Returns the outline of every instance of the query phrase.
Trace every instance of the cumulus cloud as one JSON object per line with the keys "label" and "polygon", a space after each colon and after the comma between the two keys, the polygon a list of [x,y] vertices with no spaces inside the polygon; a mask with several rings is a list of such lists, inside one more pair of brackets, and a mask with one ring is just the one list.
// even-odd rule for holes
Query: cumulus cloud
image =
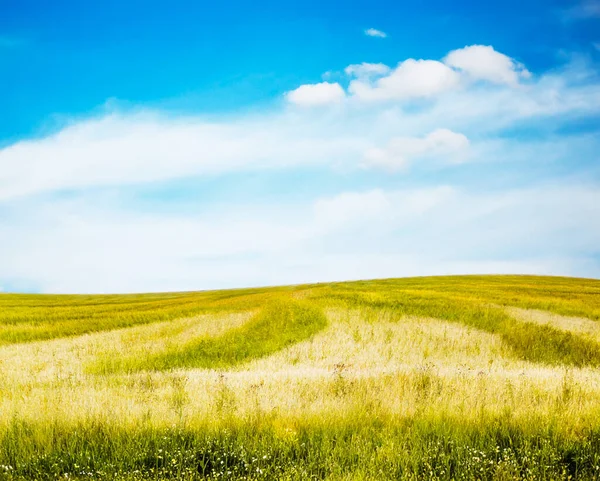
{"label": "cumulus cloud", "polygon": [[373,28],[369,28],[364,31],[365,35],[372,37],[384,38],[388,37],[386,33],[380,30]]}
{"label": "cumulus cloud", "polygon": [[405,100],[434,97],[444,93],[462,88],[470,81],[478,80],[515,87],[521,80],[530,78],[531,74],[523,65],[508,56],[497,51],[491,46],[474,45],[452,51],[441,61],[408,59],[399,63],[393,71],[383,64],[360,64],[347,66],[346,73],[358,78],[350,82],[348,90],[357,100]]}
{"label": "cumulus cloud", "polygon": [[[567,122],[581,122],[600,111],[600,85],[594,82],[593,70],[583,64],[572,64],[538,76],[520,90],[506,84],[465,84],[454,76],[462,75],[441,62],[413,60],[382,76],[385,67],[380,64],[356,64],[349,71],[352,76],[374,73],[377,77],[355,78],[350,84],[360,98],[351,98],[335,108],[300,108],[293,106],[252,115],[236,115],[208,120],[199,115],[175,116],[149,111],[134,113],[115,112],[100,117],[74,122],[45,137],[26,139],[0,149],[0,200],[52,191],[156,182],[200,176],[220,176],[228,173],[301,168],[330,168],[348,171],[356,168],[365,161],[365,151],[375,148],[367,157],[372,165],[399,166],[412,156],[404,150],[393,148],[396,138],[422,139],[441,127],[468,136],[471,145],[469,158],[475,162],[523,157],[526,151],[530,163],[536,158],[534,148],[525,148],[517,141],[505,142],[490,155],[489,149],[482,149],[482,142],[489,145],[505,129],[551,125],[553,130]],[[576,137],[560,140],[553,134],[544,136],[544,141],[553,145],[552,150],[535,144],[536,149],[555,155],[569,149]],[[404,101],[414,99],[414,95],[428,96],[428,102],[416,108],[404,109]],[[420,73],[441,71],[432,81],[421,81]],[[340,96],[339,84],[330,84]],[[443,91],[444,95],[429,95],[434,91]],[[381,99],[377,102],[362,101],[370,98]],[[460,161],[459,156],[446,158]]]}
{"label": "cumulus cloud", "polygon": [[440,158],[454,162],[464,159],[466,151],[469,146],[469,141],[465,135],[446,129],[438,129],[421,138],[399,137],[391,139],[385,148],[371,148],[366,151],[364,156],[365,166],[380,168],[392,171],[404,168],[413,160],[425,158]]}
{"label": "cumulus cloud", "polygon": [[460,81],[459,74],[443,63],[435,60],[419,60],[409,59],[402,62],[388,75],[371,82],[364,79],[358,79],[350,82],[348,90],[354,97],[363,100],[399,100],[415,98],[426,98],[434,96],[457,87]]}
{"label": "cumulus cloud", "polygon": [[315,84],[306,84],[301,86],[294,90],[287,93],[286,97],[288,101],[294,104],[304,106],[320,106],[334,103],[338,103],[344,99],[345,95],[344,90],[339,83],[322,82]]}
{"label": "cumulus cloud", "polygon": [[530,73],[524,66],[508,56],[496,51],[492,46],[474,45],[460,49],[451,51],[444,59],[444,63],[467,74],[471,78],[477,80],[484,80],[500,84],[517,85],[521,79],[526,79],[531,77]]}
{"label": "cumulus cloud", "polygon": [[[332,166],[350,169],[359,164],[366,150],[373,147],[384,148],[395,137],[423,137],[441,127],[464,134],[470,138],[475,151],[480,151],[478,138],[492,139],[504,128],[517,128],[525,122],[530,129],[533,122],[551,122],[553,126],[594,115],[600,110],[600,84],[581,81],[591,76],[584,66],[577,64],[539,76],[523,89],[514,89],[504,83],[488,88],[486,84],[456,90],[447,95],[437,97],[423,108],[407,111],[387,102],[366,103],[356,102],[341,109],[287,109],[249,116],[243,115],[208,121],[199,116],[176,117],[150,112],[132,114],[114,113],[102,117],[76,122],[49,136],[21,141],[0,149],[0,200],[17,196],[55,190],[152,182],[203,175],[222,175],[226,173],[313,166]],[[373,95],[384,97],[378,89],[383,88],[389,96],[388,85],[367,84]],[[411,88],[420,89],[424,86],[415,82]],[[379,80],[392,78],[393,73]]]}

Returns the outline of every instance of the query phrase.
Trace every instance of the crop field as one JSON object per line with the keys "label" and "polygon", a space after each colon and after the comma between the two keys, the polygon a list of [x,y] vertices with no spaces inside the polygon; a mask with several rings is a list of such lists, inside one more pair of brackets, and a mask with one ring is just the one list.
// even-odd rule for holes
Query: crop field
{"label": "crop field", "polygon": [[600,280],[523,276],[457,276],[395,279],[237,290],[134,295],[32,295],[0,294],[0,479],[194,480],[198,479],[367,480],[393,479],[478,480],[600,479]]}

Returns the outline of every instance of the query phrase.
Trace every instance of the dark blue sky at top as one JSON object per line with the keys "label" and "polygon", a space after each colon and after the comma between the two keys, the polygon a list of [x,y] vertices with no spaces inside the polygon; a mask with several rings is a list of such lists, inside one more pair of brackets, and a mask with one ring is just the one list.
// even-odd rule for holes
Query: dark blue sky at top
{"label": "dark blue sky at top", "polygon": [[[272,1],[114,1],[92,2],[84,1],[0,0],[0,146],[50,129],[63,118],[92,114],[110,99],[121,105],[142,105],[196,112],[228,112],[276,101],[282,93],[303,83],[319,81],[324,71],[339,71],[352,62],[382,62],[392,65],[406,58],[441,58],[450,50],[472,44],[487,44],[519,60],[534,72],[548,69],[561,62],[560,55],[575,52],[598,56],[592,45],[599,40],[596,20],[571,19],[568,13],[576,4],[559,0],[456,1],[312,1],[292,2]],[[373,27],[389,33],[385,40],[364,36],[364,29]]]}

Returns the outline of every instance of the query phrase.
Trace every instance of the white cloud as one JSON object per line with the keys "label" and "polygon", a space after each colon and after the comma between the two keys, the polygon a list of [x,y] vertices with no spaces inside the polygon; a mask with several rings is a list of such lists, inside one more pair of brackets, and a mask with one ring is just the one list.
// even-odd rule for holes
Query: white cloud
{"label": "white cloud", "polygon": [[0,150],[0,201],[12,197],[47,191],[133,183],[142,183],[181,178],[193,175],[213,175],[236,171],[259,170],[328,163],[358,155],[359,151],[367,146],[367,142],[344,133],[333,136],[324,126],[329,120],[281,114],[259,118],[244,118],[231,121],[208,122],[198,118],[186,118],[172,119],[147,113],[128,116],[115,114],[74,124],[49,137],[35,140],[26,140]]}
{"label": "white cloud", "polygon": [[362,224],[366,218],[371,219],[384,215],[393,207],[387,195],[380,188],[372,191],[343,193],[331,198],[326,198],[317,200],[314,206],[315,216],[318,223],[328,229],[333,226],[337,226],[351,224],[355,222]]}
{"label": "white cloud", "polygon": [[[258,113],[208,119],[197,115],[175,117],[155,112],[114,113],[73,123],[46,137],[24,140],[0,149],[0,285],[11,286],[18,282],[57,292],[178,290],[442,273],[511,272],[600,275],[597,248],[600,243],[600,225],[589,220],[600,218],[600,187],[594,183],[600,143],[597,132],[577,133],[570,127],[583,124],[600,113],[600,88],[589,65],[574,63],[537,76],[515,88],[526,75],[524,67],[490,47],[473,46],[451,52],[444,61],[407,59],[392,70],[383,64],[353,64],[345,70],[351,78],[347,94],[338,82],[302,86],[286,95],[290,104]],[[191,183],[200,176],[210,177],[211,191],[220,191],[220,180],[228,187],[217,201],[200,201],[164,214],[160,197],[151,205],[137,205],[129,186],[171,181],[170,188],[178,189],[177,178]],[[223,178],[228,174],[270,169],[269,181],[290,197],[265,200],[248,195],[238,177]],[[410,178],[359,169],[361,163],[393,171],[412,164]],[[446,169],[435,178],[457,179],[455,187],[431,181],[433,169]],[[549,183],[553,171],[574,173],[572,178]],[[517,171],[522,189],[506,190]],[[410,185],[414,188],[376,188],[384,177],[386,185]],[[303,174],[290,181],[289,169],[304,169]],[[467,159],[473,163],[460,169],[450,164]],[[112,191],[123,197],[118,203],[111,198]],[[226,192],[237,190],[232,200]]]}
{"label": "white cloud", "polygon": [[347,75],[352,76],[359,78],[366,78],[386,75],[392,70],[387,65],[380,63],[370,63],[364,62],[360,64],[353,64],[346,67],[344,71]]}
{"label": "white cloud", "polygon": [[393,228],[403,225],[433,209],[456,195],[456,190],[449,186],[440,186],[430,188],[414,189],[402,191],[386,191],[380,189],[358,192],[345,192],[332,197],[319,199],[314,204],[315,223],[324,231],[353,228],[364,229],[367,224],[371,226],[378,224],[379,234],[387,226]]}
{"label": "white cloud", "polygon": [[531,74],[523,65],[508,56],[496,51],[492,46],[474,45],[452,51],[441,62],[436,60],[422,60],[408,59],[402,62],[393,70],[382,64],[371,64],[367,63],[350,65],[345,72],[358,78],[350,82],[348,91],[356,100],[406,100],[435,97],[441,94],[467,87],[470,81],[479,80],[512,86],[516,86],[521,80],[530,78]]}
{"label": "white cloud", "polygon": [[[450,72],[451,81],[421,82],[415,72],[430,71],[430,66],[413,60],[374,82],[355,80],[350,86],[363,85],[365,98],[379,98],[380,102],[364,102],[362,97],[333,108],[288,108],[266,111],[259,115],[237,115],[209,121],[200,116],[174,117],[146,111],[135,114],[116,113],[72,123],[56,133],[42,138],[24,140],[0,149],[0,202],[16,197],[54,191],[158,182],[195,176],[214,176],[228,173],[312,167],[352,170],[359,166],[367,150],[374,147],[386,152],[367,155],[380,159],[380,164],[398,165],[407,152],[391,155],[387,146],[393,138],[422,138],[441,127],[464,134],[471,140],[470,158],[475,162],[503,162],[517,156],[525,162],[536,162],[535,149],[555,155],[572,147],[575,141],[594,146],[592,139],[577,139],[572,135],[563,140],[557,133],[546,136],[543,144],[526,148],[518,141],[505,141],[491,154],[482,147],[482,141],[489,145],[505,129],[518,130],[522,126],[551,125],[553,131],[568,122],[581,122],[600,111],[600,87],[585,64],[572,64],[537,77],[522,88],[516,89],[504,84],[492,85],[485,83],[456,85],[456,72],[441,62],[429,61],[434,67],[431,71]],[[431,96],[427,102],[417,108],[405,108],[404,100],[446,89],[444,95]],[[365,69],[383,71],[383,67]]]}
{"label": "white cloud", "polygon": [[380,78],[373,82],[363,79],[351,80],[348,90],[354,97],[363,100],[399,100],[415,98],[428,98],[453,89],[459,85],[460,77],[458,73],[441,62],[433,60],[420,60],[408,59],[401,63],[387,76]]}
{"label": "white cloud", "polygon": [[0,279],[31,279],[45,292],[116,292],[196,289],[397,276],[459,273],[538,273],[600,275],[600,264],[592,259],[600,242],[600,224],[588,221],[600,217],[600,188],[565,182],[502,192],[477,192],[443,185],[414,189],[350,191],[283,206],[214,205],[209,213],[169,214],[125,212],[106,202],[85,196],[71,201],[56,201],[51,205],[22,204],[13,206],[13,214],[0,225]]}
{"label": "white cloud", "polygon": [[443,60],[449,66],[464,72],[470,77],[476,80],[485,80],[496,83],[511,85],[517,85],[521,79],[526,79],[531,77],[530,72],[521,64],[507,56],[495,50],[492,46],[473,45],[464,48],[451,51]]}
{"label": "white cloud", "polygon": [[369,28],[364,31],[365,35],[373,37],[384,38],[388,37],[386,33],[380,30],[373,28]]}
{"label": "white cloud", "polygon": [[469,146],[469,141],[465,135],[446,129],[438,129],[421,138],[399,137],[391,139],[385,148],[371,148],[366,151],[364,157],[365,166],[380,168],[392,171],[404,168],[413,160],[424,158],[440,158],[454,162],[458,162],[464,159],[467,150]]}
{"label": "white cloud", "polygon": [[318,106],[341,102],[345,97],[345,92],[339,83],[322,82],[315,84],[305,84],[292,91],[288,92],[286,95],[287,100],[292,103],[303,106]]}

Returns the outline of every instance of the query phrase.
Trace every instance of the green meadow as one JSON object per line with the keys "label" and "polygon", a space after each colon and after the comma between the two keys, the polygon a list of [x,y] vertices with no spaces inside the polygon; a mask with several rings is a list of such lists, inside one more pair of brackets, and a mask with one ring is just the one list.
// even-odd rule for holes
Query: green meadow
{"label": "green meadow", "polygon": [[199,479],[290,480],[545,480],[600,479],[600,280],[525,276],[454,276],[393,279],[236,290],[133,295],[30,295],[0,294],[0,479],[13,480],[195,480]]}

